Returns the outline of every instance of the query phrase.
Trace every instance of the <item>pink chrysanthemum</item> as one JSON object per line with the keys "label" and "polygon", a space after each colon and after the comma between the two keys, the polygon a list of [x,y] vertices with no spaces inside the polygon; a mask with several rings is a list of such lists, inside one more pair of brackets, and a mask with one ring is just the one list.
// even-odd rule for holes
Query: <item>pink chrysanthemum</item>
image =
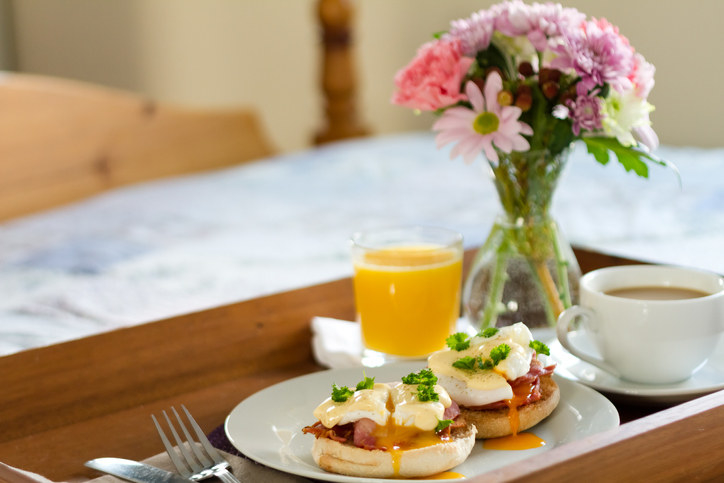
{"label": "pink chrysanthemum", "polygon": [[494,72],[489,75],[484,85],[485,95],[474,82],[468,81],[464,89],[473,108],[456,107],[446,110],[440,119],[433,125],[433,129],[439,132],[435,139],[439,148],[457,140],[457,144],[450,152],[451,159],[461,155],[466,163],[471,163],[482,150],[490,162],[499,162],[495,148],[507,153],[514,151],[526,151],[530,149],[529,143],[521,134],[532,135],[534,130],[528,125],[518,120],[522,112],[520,108],[513,106],[501,106],[497,100],[498,93],[502,90],[502,80],[499,74]]}
{"label": "pink chrysanthemum", "polygon": [[495,13],[490,10],[482,10],[474,13],[468,18],[455,20],[451,22],[451,28],[444,38],[456,39],[460,40],[463,54],[467,56],[474,57],[478,51],[487,49],[489,45],[494,31],[495,23]]}
{"label": "pink chrysanthemum", "polygon": [[500,4],[500,11],[497,17],[495,27],[502,33],[512,37],[525,35],[538,52],[544,52],[549,46],[549,39],[561,36],[563,32],[576,28],[585,21],[585,15],[574,8],[564,8],[559,4],[547,3],[543,4],[535,3],[528,5],[519,0],[515,0]]}
{"label": "pink chrysanthemum", "polygon": [[562,42],[553,49],[560,55],[552,61],[553,68],[566,69],[572,68],[581,77],[581,81],[577,84],[577,93],[582,96],[597,86],[602,86],[607,83],[616,90],[622,91],[631,87],[629,76],[634,66],[633,50],[630,46],[627,39],[619,34],[617,28],[604,20],[585,22],[580,29],[564,33]]}
{"label": "pink chrysanthemum", "polygon": [[460,85],[474,59],[463,56],[460,41],[456,39],[446,39],[427,43],[419,49],[416,57],[404,68],[397,73],[394,80],[398,90],[392,97],[392,103],[409,108],[433,111],[456,103],[467,98],[460,92]]}
{"label": "pink chrysanthemum", "polygon": [[569,109],[569,116],[572,122],[572,128],[574,135],[579,136],[581,129],[592,132],[602,129],[602,124],[601,101],[597,95],[597,90],[590,94],[580,95],[574,100],[567,101],[566,105]]}

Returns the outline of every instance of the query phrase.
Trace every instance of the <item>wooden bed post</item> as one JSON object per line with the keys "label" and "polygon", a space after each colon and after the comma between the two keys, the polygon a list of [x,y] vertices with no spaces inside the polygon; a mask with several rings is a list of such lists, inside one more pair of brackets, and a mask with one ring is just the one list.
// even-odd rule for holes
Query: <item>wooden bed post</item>
{"label": "wooden bed post", "polygon": [[347,0],[318,0],[317,11],[322,28],[322,37],[323,49],[321,81],[325,104],[325,114],[324,125],[314,137],[314,143],[318,145],[337,140],[368,135],[368,130],[358,120],[356,105],[356,78],[350,28],[354,14],[351,2]]}

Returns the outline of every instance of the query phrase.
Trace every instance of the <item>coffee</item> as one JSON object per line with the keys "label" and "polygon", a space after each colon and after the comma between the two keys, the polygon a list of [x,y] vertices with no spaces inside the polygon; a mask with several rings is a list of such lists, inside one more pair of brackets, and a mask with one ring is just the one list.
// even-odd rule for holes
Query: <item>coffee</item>
{"label": "coffee", "polygon": [[698,298],[707,296],[712,294],[706,292],[690,288],[669,286],[640,286],[636,287],[629,287],[610,290],[603,292],[607,295],[631,299],[644,300],[681,300]]}

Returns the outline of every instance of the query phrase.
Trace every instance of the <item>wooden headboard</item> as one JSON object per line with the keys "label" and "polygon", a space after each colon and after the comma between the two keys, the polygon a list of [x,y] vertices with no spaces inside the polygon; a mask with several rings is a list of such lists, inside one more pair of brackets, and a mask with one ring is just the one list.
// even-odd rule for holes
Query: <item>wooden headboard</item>
{"label": "wooden headboard", "polygon": [[22,74],[0,73],[0,211],[0,220],[46,209],[77,200],[125,184],[167,176],[234,165],[273,154],[273,149],[254,112],[246,109],[230,110],[209,110],[191,109],[156,103],[131,93],[75,81]]}
{"label": "wooden headboard", "polygon": [[321,35],[322,59],[320,81],[324,104],[323,109],[324,114],[323,125],[314,137],[314,144],[320,144],[350,138],[369,135],[369,129],[360,121],[357,110],[357,77],[355,67],[353,33],[355,11],[350,0],[317,0],[317,11]]}

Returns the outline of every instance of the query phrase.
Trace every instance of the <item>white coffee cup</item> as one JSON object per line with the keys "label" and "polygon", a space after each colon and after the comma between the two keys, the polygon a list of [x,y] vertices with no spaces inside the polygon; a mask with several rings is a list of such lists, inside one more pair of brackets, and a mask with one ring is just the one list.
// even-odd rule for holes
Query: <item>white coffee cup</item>
{"label": "white coffee cup", "polygon": [[[562,312],[557,323],[557,336],[562,346],[579,358],[621,378],[640,383],[667,384],[685,380],[705,364],[715,347],[724,329],[724,279],[720,275],[704,271],[671,266],[649,265],[627,265],[600,269],[588,273],[580,279],[580,303]],[[579,330],[592,339],[600,354],[600,358],[575,346],[569,337],[572,323],[579,317],[583,318]],[[701,296],[678,299],[653,299],[656,294],[668,298],[667,287],[670,293],[677,288],[701,292]],[[656,293],[643,293],[644,299],[630,298],[642,288],[656,289]]]}

